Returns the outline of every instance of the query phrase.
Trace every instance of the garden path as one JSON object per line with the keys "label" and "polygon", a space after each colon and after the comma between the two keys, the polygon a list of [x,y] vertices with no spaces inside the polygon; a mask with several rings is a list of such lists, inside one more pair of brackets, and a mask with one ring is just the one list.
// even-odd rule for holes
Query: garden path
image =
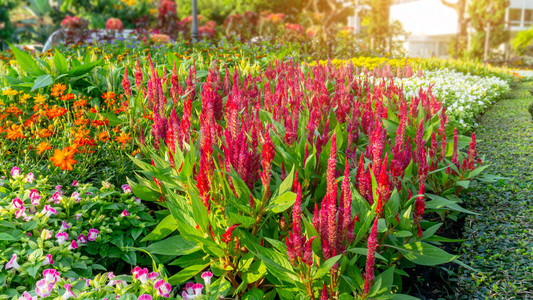
{"label": "garden path", "polygon": [[480,214],[467,217],[465,225],[465,242],[461,250],[462,255],[460,259],[480,272],[465,271],[459,278],[459,292],[462,298],[496,298],[501,299],[518,298],[525,299],[533,298],[533,120],[527,108],[533,103],[533,97],[530,93],[533,89],[533,80],[516,85],[509,97],[498,102],[481,118],[480,125],[476,132],[478,140],[478,155],[486,155],[486,160],[490,165],[487,173],[506,177],[494,184],[481,184],[470,194],[468,208]]}

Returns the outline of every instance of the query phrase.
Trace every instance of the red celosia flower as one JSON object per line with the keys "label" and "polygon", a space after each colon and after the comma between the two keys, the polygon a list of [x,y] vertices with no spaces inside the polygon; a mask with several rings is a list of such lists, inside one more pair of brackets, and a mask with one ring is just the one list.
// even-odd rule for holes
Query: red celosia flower
{"label": "red celosia flower", "polygon": [[225,231],[225,232],[222,236],[222,241],[226,243],[227,245],[231,242],[233,238],[232,237],[232,233],[235,228],[241,224],[236,224],[231,226]]}
{"label": "red celosia flower", "polygon": [[126,97],[130,97],[131,95],[131,87],[128,75],[128,69],[126,65],[122,82],[122,86],[124,90]]}
{"label": "red celosia flower", "polygon": [[378,244],[377,243],[377,231],[379,216],[377,216],[372,227],[369,238],[368,237],[367,254],[366,267],[364,276],[365,280],[363,291],[363,295],[367,295],[372,287],[374,278],[374,273],[375,255]]}

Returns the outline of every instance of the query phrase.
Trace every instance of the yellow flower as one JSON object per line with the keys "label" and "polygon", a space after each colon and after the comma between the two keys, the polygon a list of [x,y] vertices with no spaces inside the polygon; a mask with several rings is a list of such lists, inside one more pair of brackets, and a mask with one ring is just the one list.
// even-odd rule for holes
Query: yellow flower
{"label": "yellow flower", "polygon": [[19,101],[23,104],[27,102],[27,100],[31,98],[31,95],[24,93],[19,99]]}
{"label": "yellow flower", "polygon": [[45,96],[41,95],[42,94],[37,94],[37,95],[33,97],[34,101],[40,104],[44,104],[44,103],[46,100]]}
{"label": "yellow flower", "polygon": [[18,91],[14,90],[10,88],[9,88],[6,90],[2,91],[2,93],[5,97],[6,95],[10,96],[13,96],[18,94]]}

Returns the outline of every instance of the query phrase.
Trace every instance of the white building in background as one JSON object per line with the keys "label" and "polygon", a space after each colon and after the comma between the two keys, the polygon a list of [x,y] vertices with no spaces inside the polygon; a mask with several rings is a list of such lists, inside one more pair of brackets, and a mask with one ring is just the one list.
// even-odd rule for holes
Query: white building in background
{"label": "white building in background", "polygon": [[[425,57],[436,56],[443,57],[447,56],[447,47],[452,37],[456,36],[458,31],[456,11],[442,4],[441,0],[395,0],[393,4],[390,8],[390,21],[398,20],[402,25],[404,30],[410,34],[408,38],[404,43],[404,47],[408,55],[412,56]],[[533,25],[533,0],[510,0],[510,5],[506,13],[506,19],[510,27],[512,36],[518,31],[524,30]]]}

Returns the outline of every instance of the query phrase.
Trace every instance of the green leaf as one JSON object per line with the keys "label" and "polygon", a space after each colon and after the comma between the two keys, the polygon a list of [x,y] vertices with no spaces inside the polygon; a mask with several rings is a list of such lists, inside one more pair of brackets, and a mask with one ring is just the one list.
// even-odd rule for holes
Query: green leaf
{"label": "green leaf", "polygon": [[185,281],[196,275],[210,265],[210,263],[204,263],[206,264],[201,264],[193,265],[182,270],[168,279],[168,283],[172,285],[176,285],[181,284]]}
{"label": "green leaf", "polygon": [[320,266],[317,270],[313,277],[313,279],[319,279],[321,278],[329,272],[333,266],[342,256],[343,255],[339,255],[332,257],[327,260],[322,264]]}
{"label": "green leaf", "polygon": [[255,288],[253,288],[245,294],[244,295],[242,299],[245,300],[262,300],[264,296],[264,292],[262,290]]}
{"label": "green leaf", "polygon": [[56,49],[53,60],[54,64],[54,65],[59,72],[61,73],[65,73],[67,72],[68,64],[66,59],[61,53],[61,52]]}
{"label": "green leaf", "polygon": [[453,261],[459,257],[450,254],[439,248],[435,246],[426,243],[420,242],[413,242],[415,243],[410,243],[398,248],[405,258],[412,262],[416,264],[429,266],[433,266]]}
{"label": "green leaf", "polygon": [[280,213],[286,210],[290,207],[293,206],[296,200],[296,194],[292,192],[286,192],[272,200],[270,204],[269,203],[269,208],[272,212],[276,213]]}
{"label": "green leaf", "polygon": [[243,279],[248,283],[252,283],[257,281],[264,277],[267,273],[267,270],[265,265],[262,261],[258,260],[256,260],[244,273],[243,271]]}
{"label": "green leaf", "polygon": [[21,69],[25,71],[27,73],[36,76],[41,75],[45,75],[45,72],[40,68],[36,62],[29,54],[15,46],[10,45],[10,48],[15,56],[17,62]]}
{"label": "green leaf", "polygon": [[192,253],[197,251],[201,248],[194,243],[184,239],[180,235],[176,235],[161,241],[152,244],[147,247],[142,248],[153,254],[168,255],[184,255]]}
{"label": "green leaf", "polygon": [[[368,250],[368,248],[365,248],[360,247],[356,248],[352,248],[347,250],[346,251],[354,253],[365,256],[367,256]],[[384,261],[388,261],[385,257],[380,254],[376,252],[375,255],[375,257]]]}
{"label": "green leaf", "polygon": [[166,237],[173,232],[178,228],[178,225],[172,215],[168,215],[159,223],[153,231],[141,240],[141,242],[147,241],[160,240]]}
{"label": "green leaf", "polygon": [[50,75],[40,75],[42,76],[38,76],[35,81],[31,90],[32,92],[37,89],[48,86],[53,84],[52,76]]}
{"label": "green leaf", "polygon": [[75,77],[83,75],[89,72],[95,67],[101,65],[103,61],[101,58],[100,60],[90,63],[81,65],[74,67],[66,73],[73,77]]}
{"label": "green leaf", "polygon": [[6,233],[2,232],[0,232],[0,241],[15,241],[16,239],[12,236]]}

